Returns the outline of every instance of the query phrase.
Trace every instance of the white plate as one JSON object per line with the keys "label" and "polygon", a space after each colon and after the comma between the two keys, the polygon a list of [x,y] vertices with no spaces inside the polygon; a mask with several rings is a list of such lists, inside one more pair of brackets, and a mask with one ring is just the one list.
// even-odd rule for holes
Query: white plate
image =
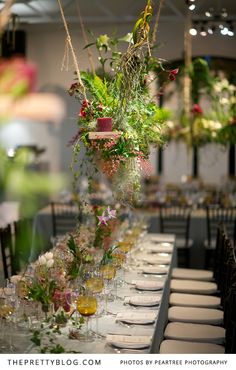
{"label": "white plate", "polygon": [[159,299],[153,300],[148,300],[150,301],[143,299],[145,298],[144,296],[142,301],[137,299],[133,299],[132,301],[132,297],[129,302],[130,305],[137,306],[150,307],[159,305],[161,300],[161,296]]}
{"label": "white plate", "polygon": [[118,322],[125,323],[125,324],[138,325],[147,325],[152,324],[156,321],[154,320],[149,320],[151,319],[143,320],[138,320],[132,319],[134,320],[130,319],[131,320],[127,319],[123,319],[125,320],[118,320]]}
{"label": "white plate", "polygon": [[144,274],[163,275],[164,275],[168,273],[169,267],[166,265],[163,266],[165,267],[145,267],[142,269],[142,273]]}
{"label": "white plate", "polygon": [[125,342],[127,343],[121,342],[110,342],[111,345],[118,348],[131,349],[142,349],[150,347],[150,344],[146,343],[133,343]]}

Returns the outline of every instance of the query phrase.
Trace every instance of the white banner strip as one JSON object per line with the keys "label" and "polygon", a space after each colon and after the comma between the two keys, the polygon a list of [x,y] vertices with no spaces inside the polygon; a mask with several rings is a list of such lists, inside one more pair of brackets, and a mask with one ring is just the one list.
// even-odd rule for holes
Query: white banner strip
{"label": "white banner strip", "polygon": [[47,370],[51,369],[64,370],[66,369],[71,370],[85,369],[96,370],[111,370],[118,370],[127,369],[131,370],[144,369],[169,369],[173,370],[178,369],[206,369],[213,370],[235,369],[236,355],[195,355],[191,354],[187,355],[170,355],[148,354],[129,354],[116,353],[112,354],[0,354],[1,369],[6,370],[29,370],[42,369]]}

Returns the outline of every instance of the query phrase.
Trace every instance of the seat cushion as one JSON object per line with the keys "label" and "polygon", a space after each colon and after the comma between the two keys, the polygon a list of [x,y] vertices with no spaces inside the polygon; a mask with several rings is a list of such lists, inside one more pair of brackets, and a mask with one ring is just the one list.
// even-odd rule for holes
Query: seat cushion
{"label": "seat cushion", "polygon": [[222,327],[210,325],[195,324],[189,323],[176,322],[172,322],[167,325],[163,336],[167,339],[181,340],[185,341],[204,342],[219,344],[224,344],[225,340],[225,329]]}
{"label": "seat cushion", "polygon": [[213,272],[211,271],[197,269],[179,268],[173,268],[172,273],[172,278],[177,279],[188,279],[193,280],[208,281],[212,281],[213,279]]}
{"label": "seat cushion", "polygon": [[190,294],[178,293],[171,293],[169,299],[169,304],[172,306],[198,307],[207,308],[219,308],[221,303],[221,301],[219,297],[206,295]]}
{"label": "seat cushion", "polygon": [[193,294],[213,294],[217,292],[217,286],[215,283],[211,282],[205,282],[193,280],[173,279],[171,279],[170,288],[172,293],[173,292],[179,292]]}
{"label": "seat cushion", "polygon": [[210,354],[217,353],[221,354],[225,353],[225,350],[223,346],[215,344],[209,343],[205,343],[189,342],[185,341],[169,340],[164,340],[161,344],[159,353],[162,354]]}
{"label": "seat cushion", "polygon": [[186,307],[174,306],[169,308],[168,313],[168,317],[169,321],[174,322],[179,322],[196,323],[201,324],[218,325],[222,325],[223,321],[223,311],[216,309],[190,307]]}
{"label": "seat cushion", "polygon": [[175,242],[175,244],[178,250],[179,249],[187,249],[191,248],[193,244],[193,240],[191,239],[188,240],[188,244],[186,247],[186,242],[184,238],[177,238]]}

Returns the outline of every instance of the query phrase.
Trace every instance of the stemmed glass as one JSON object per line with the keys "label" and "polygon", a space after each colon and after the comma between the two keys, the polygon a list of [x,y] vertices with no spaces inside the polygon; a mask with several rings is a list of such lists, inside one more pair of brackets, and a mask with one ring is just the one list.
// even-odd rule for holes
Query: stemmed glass
{"label": "stemmed glass", "polygon": [[97,300],[96,296],[92,294],[90,290],[86,290],[78,297],[77,302],[77,309],[80,314],[85,318],[86,322],[86,329],[85,336],[80,338],[81,341],[90,342],[94,340],[94,336],[89,335],[89,318],[96,313],[97,309]]}
{"label": "stemmed glass", "polygon": [[[1,328],[0,333],[1,331],[1,342],[0,347],[2,351],[6,350],[9,352],[13,352],[15,351],[15,347],[13,345],[12,341],[13,327],[12,327],[14,323],[12,319],[13,314],[16,308],[17,302],[17,298],[15,294],[15,289],[14,285],[7,282],[7,286],[4,290],[3,288],[3,293],[0,298],[0,310]],[[4,335],[7,335],[9,342],[6,344]]]}
{"label": "stemmed glass", "polygon": [[96,336],[99,337],[101,336],[98,333],[98,318],[102,315],[104,311],[103,300],[103,295],[101,294],[104,288],[104,280],[101,272],[99,268],[95,267],[90,273],[87,277],[87,279],[85,282],[85,287],[94,294],[95,294],[97,301],[97,310],[95,314],[96,322]]}
{"label": "stemmed glass", "polygon": [[114,300],[114,297],[110,296],[111,291],[112,287],[112,283],[114,280],[116,273],[116,268],[114,264],[110,263],[111,264],[106,264],[101,266],[100,269],[101,272],[105,283],[105,314],[107,314],[107,307],[108,299]]}

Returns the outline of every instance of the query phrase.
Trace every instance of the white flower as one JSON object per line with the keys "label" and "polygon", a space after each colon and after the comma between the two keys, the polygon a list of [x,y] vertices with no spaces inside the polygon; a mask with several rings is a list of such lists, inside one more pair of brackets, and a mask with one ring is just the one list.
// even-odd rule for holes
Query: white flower
{"label": "white flower", "polygon": [[54,259],[49,259],[48,261],[47,259],[46,265],[49,269],[50,268],[52,267],[54,263]]}
{"label": "white flower", "polygon": [[11,283],[15,284],[20,281],[24,279],[23,278],[21,275],[14,275],[10,277],[10,279]]}
{"label": "white flower", "polygon": [[53,253],[52,252],[48,252],[44,254],[44,256],[46,259],[47,260],[53,259]]}
{"label": "white flower", "polygon": [[224,97],[220,99],[220,104],[225,105],[229,104],[229,100],[226,98]]}
{"label": "white flower", "polygon": [[39,257],[38,260],[38,264],[41,265],[46,265],[47,263],[47,261],[44,255],[43,255]]}

